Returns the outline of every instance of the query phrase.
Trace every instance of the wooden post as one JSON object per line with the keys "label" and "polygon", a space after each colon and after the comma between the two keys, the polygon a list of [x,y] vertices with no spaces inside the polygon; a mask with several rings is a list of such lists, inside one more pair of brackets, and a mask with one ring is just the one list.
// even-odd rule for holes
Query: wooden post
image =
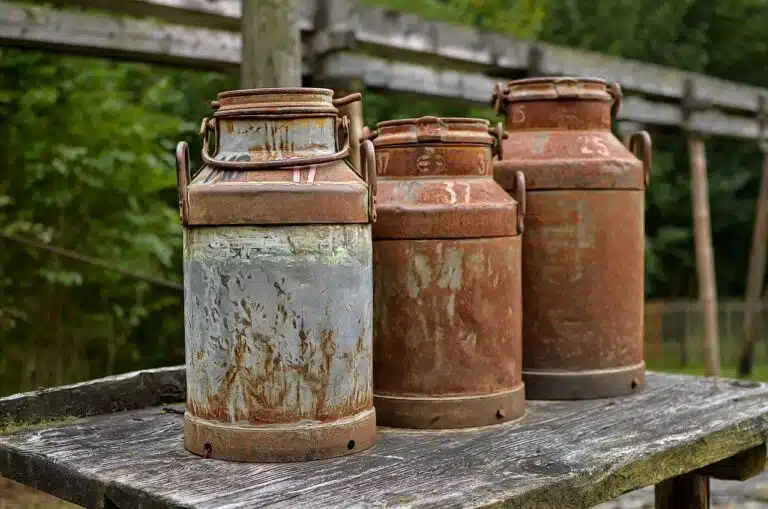
{"label": "wooden post", "polygon": [[299,0],[242,0],[242,56],[240,84],[242,88],[290,87],[301,87],[301,50],[299,28]]}
{"label": "wooden post", "polygon": [[703,313],[705,372],[706,376],[720,376],[720,358],[717,298],[714,255],[712,243],[705,142],[692,123],[693,111],[706,109],[709,105],[695,98],[694,82],[691,78],[685,81],[685,98],[683,102],[684,127],[688,135],[688,145],[690,162],[692,210],[694,225],[695,254],[698,284],[699,300]]}
{"label": "wooden post", "polygon": [[742,348],[739,365],[739,376],[743,377],[751,375],[754,362],[754,353],[755,337],[757,333],[757,316],[766,268],[766,252],[768,244],[768,99],[761,95],[759,107],[759,119],[761,128],[762,138],[760,145],[763,152],[763,163],[761,183],[757,198],[756,211],[746,285],[744,324]]}
{"label": "wooden post", "polygon": [[699,299],[703,312],[704,349],[705,359],[705,375],[710,376],[720,376],[720,366],[717,298],[714,257],[712,245],[705,147],[704,140],[695,133],[690,133],[688,141],[691,171],[691,187],[696,263],[698,279]]}
{"label": "wooden post", "polygon": [[708,509],[710,496],[709,487],[709,477],[695,473],[689,473],[674,478],[663,481],[655,486],[655,509]]}
{"label": "wooden post", "polygon": [[[314,21],[315,29],[311,46],[313,54],[313,83],[320,86],[334,89],[334,98],[339,99],[354,93],[364,93],[364,81],[357,75],[344,76],[337,74],[330,80],[326,71],[327,60],[335,54],[355,48],[357,44],[355,28],[356,20],[354,12],[355,2],[348,1],[317,0]],[[361,169],[360,150],[360,139],[363,133],[364,122],[363,113],[363,101],[353,101],[338,106],[340,115],[349,117],[350,151],[349,162],[357,169]]]}

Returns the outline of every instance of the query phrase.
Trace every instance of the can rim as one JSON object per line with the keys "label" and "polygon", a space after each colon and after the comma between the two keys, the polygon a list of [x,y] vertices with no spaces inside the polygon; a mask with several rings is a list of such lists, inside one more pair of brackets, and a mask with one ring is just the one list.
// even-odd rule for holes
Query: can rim
{"label": "can rim", "polygon": [[575,82],[599,84],[607,85],[608,81],[602,78],[586,76],[551,76],[549,77],[536,77],[513,80],[508,82],[508,86],[517,85],[566,82]]}
{"label": "can rim", "polygon": [[490,121],[482,118],[464,117],[438,117],[427,116],[423,117],[415,117],[411,118],[388,120],[379,122],[376,124],[376,128],[416,124],[442,123],[455,124],[474,124],[480,127],[485,127],[490,126]]}
{"label": "can rim", "polygon": [[325,88],[295,87],[278,88],[263,88],[241,89],[219,92],[217,95],[218,98],[226,98],[247,96],[254,95],[269,95],[274,94],[293,95],[302,94],[300,95],[312,94],[333,97],[333,90]]}

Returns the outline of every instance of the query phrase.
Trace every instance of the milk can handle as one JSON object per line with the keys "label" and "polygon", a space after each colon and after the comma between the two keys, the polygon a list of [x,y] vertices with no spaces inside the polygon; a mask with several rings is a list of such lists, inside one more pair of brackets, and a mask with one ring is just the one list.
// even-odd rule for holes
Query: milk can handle
{"label": "milk can handle", "polygon": [[509,138],[509,133],[505,131],[502,123],[498,122],[496,126],[488,129],[489,134],[494,138],[492,149],[492,157],[496,156],[499,160],[503,160],[503,145],[502,140]]}
{"label": "milk can handle", "polygon": [[632,133],[629,138],[628,145],[629,150],[637,157],[636,151],[636,147],[639,142],[642,142],[642,156],[645,186],[649,185],[652,162],[652,144],[650,134],[646,131],[643,130]]}
{"label": "milk can handle", "polygon": [[346,105],[355,102],[362,100],[362,93],[352,93],[343,97],[332,99],[333,106],[337,107]]}
{"label": "milk can handle", "polygon": [[526,183],[524,175],[521,171],[516,171],[514,175],[515,179],[515,186],[513,192],[513,197],[518,204],[517,215],[517,226],[519,234],[522,234],[524,230],[524,217],[526,213]]}
{"label": "milk can handle", "polygon": [[607,84],[607,91],[613,99],[613,103],[611,107],[610,113],[612,118],[616,118],[620,108],[623,94],[620,86],[618,82],[616,82]]}
{"label": "milk can handle", "polygon": [[176,168],[179,199],[179,208],[181,223],[186,226],[188,214],[187,187],[191,179],[190,170],[189,148],[186,142],[182,141],[177,144],[176,151]]}
{"label": "milk can handle", "polygon": [[369,215],[371,222],[375,222],[377,217],[376,210],[377,179],[376,168],[375,148],[372,141],[366,139],[360,144],[361,158],[364,169],[362,173],[364,180],[368,183],[369,201]]}
{"label": "milk can handle", "polygon": [[345,131],[345,138],[343,148],[335,153],[326,155],[302,158],[267,161],[262,162],[256,161],[221,161],[211,158],[209,154],[209,140],[211,131],[216,132],[215,120],[204,119],[201,131],[203,138],[203,147],[201,151],[201,156],[204,163],[215,168],[238,170],[260,170],[274,168],[282,168],[296,166],[303,166],[326,163],[342,159],[348,156],[350,151],[349,120],[345,115],[341,121]]}

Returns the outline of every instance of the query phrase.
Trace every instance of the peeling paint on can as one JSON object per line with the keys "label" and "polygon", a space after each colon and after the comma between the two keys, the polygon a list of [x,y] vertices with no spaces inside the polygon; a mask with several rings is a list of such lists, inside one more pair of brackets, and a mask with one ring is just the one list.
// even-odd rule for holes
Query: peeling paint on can
{"label": "peeling paint on can", "polygon": [[188,410],[195,417],[227,423],[251,425],[289,423],[305,420],[325,422],[352,415],[370,407],[372,403],[371,361],[371,241],[369,225],[309,225],[300,226],[261,227],[257,226],[204,228],[190,230],[185,237],[185,312],[188,379]]}
{"label": "peeling paint on can", "polygon": [[523,171],[527,186],[526,230],[523,239],[523,375],[528,399],[578,399],[604,397],[630,393],[642,388],[644,377],[643,346],[644,264],[644,194],[650,163],[650,140],[645,133],[644,161],[640,161],[610,132],[612,113],[616,111],[620,97],[619,86],[589,78],[538,78],[511,82],[506,89],[498,89],[494,98],[498,111],[506,114],[510,137],[504,141],[505,160],[494,162],[494,178],[507,189],[514,190],[513,174]]}
{"label": "peeling paint on can", "polygon": [[478,119],[444,119],[428,117],[379,123],[374,136],[379,172],[377,199],[378,219],[374,226],[374,400],[380,425],[410,428],[455,428],[495,424],[518,418],[524,413],[524,389],[521,377],[521,229],[522,203],[512,199],[491,177],[492,138],[487,121]]}
{"label": "peeling paint on can", "polygon": [[[203,168],[190,183],[185,150],[178,150],[180,205],[184,227],[184,278],[185,352],[187,371],[187,407],[184,424],[184,447],[201,456],[241,461],[300,461],[352,454],[375,444],[372,368],[372,257],[371,222],[374,216],[372,164],[360,175],[344,160],[349,154],[349,137],[341,144],[337,133],[347,127],[347,120],[338,118],[330,89],[262,89],[221,93],[215,105],[215,121],[203,121]],[[208,154],[210,132],[216,136],[216,154]],[[365,161],[374,160],[372,145],[367,141]]]}

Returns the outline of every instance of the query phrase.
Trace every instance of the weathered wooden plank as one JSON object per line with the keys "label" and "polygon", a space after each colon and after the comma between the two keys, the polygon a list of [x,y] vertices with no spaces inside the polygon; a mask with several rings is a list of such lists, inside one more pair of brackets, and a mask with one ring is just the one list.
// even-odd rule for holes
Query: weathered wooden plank
{"label": "weathered wooden plank", "polygon": [[[176,24],[234,31],[240,31],[240,22],[242,11],[242,5],[241,0],[55,0],[54,5],[82,7],[132,15],[139,17],[152,17]],[[301,30],[311,30],[313,18],[316,6],[316,0],[301,0],[301,15],[299,26]],[[46,3],[45,0],[34,0],[39,3]]]}
{"label": "weathered wooden plank", "polygon": [[[532,43],[466,26],[427,20],[420,16],[375,6],[363,5],[354,0],[323,0],[329,12],[340,14],[331,16],[328,30],[335,32],[354,32],[355,41],[373,51],[403,60],[428,59],[441,66],[459,65],[502,75],[529,69]],[[594,75],[621,82],[625,90],[677,99],[683,99],[685,79],[690,76],[696,80],[696,88],[701,97],[717,106],[757,112],[759,94],[768,95],[768,90],[658,65],[548,44],[536,44],[541,72],[549,74]],[[69,0],[65,3],[108,9],[136,15],[158,16],[171,22],[237,30],[240,13],[240,0]],[[302,1],[302,28],[310,31],[317,1]]]}
{"label": "weathered wooden plank", "polygon": [[[230,32],[186,27],[108,15],[58,10],[50,8],[23,6],[0,0],[0,44],[13,45],[199,68],[236,72],[239,67],[241,43],[239,35]],[[420,63],[400,61],[348,51],[334,51],[320,59],[313,57],[313,41],[307,35],[303,42],[303,74],[309,74],[311,60],[320,82],[350,83],[362,79],[369,88],[467,101],[478,104],[488,104],[493,85],[501,80],[479,71],[459,70],[434,62]],[[682,113],[678,105],[627,95],[618,119],[649,125],[682,126]],[[729,136],[754,139],[758,134],[758,121],[748,117],[732,115],[713,110],[694,113],[692,118],[694,128],[703,134]],[[504,60],[508,66],[516,66],[529,46],[510,46],[506,53],[476,41],[474,61]],[[431,46],[417,30],[404,21],[406,28],[399,28],[405,35],[396,42],[413,51],[426,50]],[[451,47],[452,36],[441,36],[440,54],[469,59],[470,52]],[[368,41],[366,48],[382,43],[373,32],[363,30],[359,37]],[[627,73],[615,77],[633,83],[635,77],[631,65]],[[133,0],[126,4],[152,3],[156,0]],[[703,96],[706,87],[701,86],[696,93]],[[347,26],[337,24],[335,31]],[[302,17],[304,24],[308,24],[305,13]],[[193,4],[202,9],[204,4]],[[475,37],[464,34],[464,39]]]}
{"label": "weathered wooden plank", "polygon": [[241,43],[238,34],[226,31],[198,29],[143,20],[128,19],[117,15],[87,13],[0,2],[0,45],[18,46],[113,58],[183,66],[194,68],[235,72],[239,69]]}
{"label": "weathered wooden plank", "polygon": [[735,455],[703,468],[698,471],[699,474],[723,480],[734,480],[743,481],[759,475],[765,469],[766,461],[766,444],[764,443]]}
{"label": "weathered wooden plank", "polygon": [[108,500],[117,507],[229,508],[292,507],[493,507],[503,502],[512,508],[561,509],[588,507],[629,491],[698,469],[765,442],[768,437],[768,386],[764,384],[649,373],[645,392],[617,399],[567,402],[530,402],[526,416],[520,421],[484,429],[421,432],[380,428],[376,448],[345,458],[295,464],[247,464],[203,459],[186,452],[181,444],[182,416],[153,408],[95,417],[62,427],[24,430],[0,436],[0,474],[46,490],[90,508]]}
{"label": "weathered wooden plank", "polygon": [[140,408],[185,400],[186,379],[184,366],[169,367],[132,372],[75,384],[28,392],[0,398],[0,431],[27,425],[67,418],[76,418]]}

